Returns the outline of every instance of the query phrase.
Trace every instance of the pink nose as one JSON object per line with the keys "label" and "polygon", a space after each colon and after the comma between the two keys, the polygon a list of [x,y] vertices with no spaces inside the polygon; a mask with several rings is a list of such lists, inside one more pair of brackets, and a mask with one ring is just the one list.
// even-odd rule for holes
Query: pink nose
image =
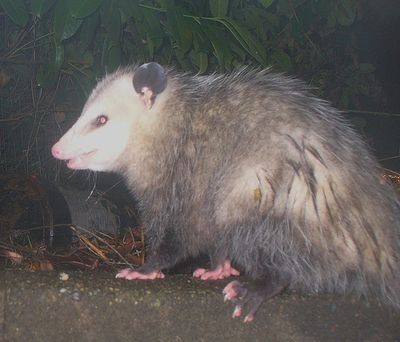
{"label": "pink nose", "polygon": [[56,144],[52,146],[54,147],[52,147],[51,152],[53,156],[54,157],[58,159],[62,159],[62,153],[60,148],[57,142]]}

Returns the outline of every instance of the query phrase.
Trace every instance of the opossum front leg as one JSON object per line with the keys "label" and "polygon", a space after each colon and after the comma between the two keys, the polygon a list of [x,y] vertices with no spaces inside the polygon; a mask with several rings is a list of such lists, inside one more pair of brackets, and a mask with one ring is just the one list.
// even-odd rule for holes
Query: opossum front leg
{"label": "opossum front leg", "polygon": [[212,280],[223,279],[232,276],[236,276],[241,275],[239,271],[232,267],[231,262],[230,260],[226,260],[221,263],[217,265],[217,267],[212,270],[208,270],[204,268],[199,268],[194,271],[193,276],[193,277],[202,279],[203,280]]}
{"label": "opossum front leg", "polygon": [[148,260],[142,266],[137,269],[126,268],[122,270],[117,273],[116,278],[123,278],[129,280],[136,280],[134,279],[143,280],[148,280],[161,279],[166,278],[164,274],[161,270],[173,266],[176,262],[169,261],[170,257],[169,255],[165,257],[161,253],[157,252],[150,256]]}
{"label": "opossum front leg", "polygon": [[121,278],[129,280],[139,279],[142,280],[148,280],[161,279],[165,277],[164,273],[160,271],[153,271],[149,273],[143,273],[137,270],[127,268],[120,271],[116,274],[116,278]]}
{"label": "opossum front leg", "polygon": [[231,282],[223,289],[224,301],[233,301],[236,305],[232,317],[234,318],[241,317],[245,306],[249,308],[249,313],[244,317],[244,322],[250,322],[254,320],[256,313],[264,301],[273,297],[283,292],[289,286],[289,281],[276,277],[274,278],[270,276],[260,281],[257,281],[248,286],[243,285],[242,283],[236,280]]}
{"label": "opossum front leg", "polygon": [[137,269],[127,268],[122,270],[117,273],[116,278],[123,278],[129,280],[136,280],[134,279],[142,280],[146,280],[163,279],[165,276],[161,269],[168,268],[160,265],[165,265],[164,260],[158,253],[153,253],[149,258],[142,266]]}
{"label": "opossum front leg", "polygon": [[176,264],[176,262],[182,258],[182,251],[179,247],[179,240],[174,238],[172,231],[167,231],[166,235],[159,245],[153,249],[145,263],[137,269],[126,268],[117,273],[116,278],[123,278],[129,280],[144,280],[163,279],[165,276],[161,270],[170,268]]}

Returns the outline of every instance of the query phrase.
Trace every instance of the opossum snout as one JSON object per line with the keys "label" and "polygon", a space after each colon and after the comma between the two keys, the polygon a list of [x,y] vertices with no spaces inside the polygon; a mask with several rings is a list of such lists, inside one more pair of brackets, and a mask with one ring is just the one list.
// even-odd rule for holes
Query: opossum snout
{"label": "opossum snout", "polygon": [[96,151],[92,150],[87,152],[83,151],[69,150],[66,146],[64,142],[59,141],[51,148],[51,152],[54,157],[60,160],[67,160],[67,166],[72,169],[83,169],[87,168],[88,161],[92,158]]}
{"label": "opossum snout", "polygon": [[62,148],[61,148],[59,143],[57,143],[53,145],[51,149],[51,152],[54,158],[55,157],[57,159],[64,160],[65,158],[64,159]]}

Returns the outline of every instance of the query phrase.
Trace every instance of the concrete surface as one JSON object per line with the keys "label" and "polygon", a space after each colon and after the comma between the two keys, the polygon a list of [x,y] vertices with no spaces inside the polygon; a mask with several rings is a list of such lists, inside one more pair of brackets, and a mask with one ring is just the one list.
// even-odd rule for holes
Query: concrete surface
{"label": "concrete surface", "polygon": [[114,273],[100,271],[90,272],[67,271],[69,280],[60,280],[58,272],[32,272],[4,270],[0,272],[0,341],[142,341],[336,341],[400,341],[400,314],[375,304],[346,297],[322,295],[284,294],[264,304],[253,323],[245,324],[240,320],[231,318],[233,307],[231,303],[223,303],[221,290],[228,281],[206,282],[195,280],[188,276],[168,276],[165,280],[147,281],[130,281],[114,278]]}

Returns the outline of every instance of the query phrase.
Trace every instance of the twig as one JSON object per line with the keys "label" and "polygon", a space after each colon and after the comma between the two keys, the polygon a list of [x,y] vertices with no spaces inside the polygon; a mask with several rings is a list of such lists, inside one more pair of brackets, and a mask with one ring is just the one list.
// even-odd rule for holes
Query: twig
{"label": "twig", "polygon": [[133,265],[127,260],[112,246],[105,240],[89,230],[86,229],[82,227],[75,225],[70,225],[71,229],[78,233],[77,230],[80,230],[93,236],[100,240],[100,241],[106,245],[120,257],[129,267],[133,268]]}

